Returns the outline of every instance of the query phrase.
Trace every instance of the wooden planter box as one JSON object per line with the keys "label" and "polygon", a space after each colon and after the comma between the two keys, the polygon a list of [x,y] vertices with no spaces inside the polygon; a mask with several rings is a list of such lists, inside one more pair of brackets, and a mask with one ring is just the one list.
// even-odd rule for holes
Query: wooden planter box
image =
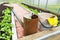
{"label": "wooden planter box", "polygon": [[[14,32],[14,34],[13,37],[12,37],[13,39],[12,40],[41,40],[51,36],[53,36],[59,34],[60,35],[59,33],[60,33],[60,27],[57,27],[57,28],[52,28],[53,30],[51,31],[50,30],[44,30],[44,31],[41,31],[31,35],[28,35],[28,36],[24,36],[25,37],[19,38],[19,39],[16,39],[17,36],[14,36],[14,35],[16,35],[16,32],[15,31],[16,31],[16,27],[15,26],[12,28],[13,30],[12,32]],[[13,20],[14,20],[14,17],[11,18],[13,19],[12,22],[14,24]],[[54,38],[56,38],[55,36]],[[60,36],[58,38],[60,37]],[[28,11],[28,10],[27,10]],[[13,16],[13,15],[12,16]],[[15,30],[14,30],[15,29]]]}
{"label": "wooden planter box", "polygon": [[[11,17],[11,20],[12,26],[11,30],[13,34],[12,35],[11,39],[9,40],[16,40],[17,38],[16,30],[14,18],[14,15],[12,11],[12,7],[11,7],[7,5],[5,5],[4,1],[1,5],[0,3],[0,16],[4,16],[4,14],[2,14],[2,11],[7,8],[10,8],[11,10],[11,15],[10,13]],[[0,23],[3,19],[4,18],[0,18]],[[2,31],[0,31],[1,33],[5,33]],[[0,39],[0,40],[4,40],[2,39]]]}
{"label": "wooden planter box", "polygon": [[[36,33],[26,36],[23,37],[18,39],[19,40],[52,40],[54,39],[52,38],[56,38],[54,40],[57,40],[60,39],[59,36],[60,38],[60,27],[54,27],[56,28],[51,28],[52,30],[47,29],[47,30],[40,31]],[[41,16],[41,15],[40,14],[40,16]]]}
{"label": "wooden planter box", "polygon": [[[55,27],[57,28],[52,28],[52,31],[48,29],[48,30],[41,31],[31,35],[25,36],[21,38],[17,39],[20,40],[42,40],[46,39],[47,40],[51,40],[49,39],[53,40],[54,39],[52,38],[57,38],[55,39],[54,40],[59,39],[60,35],[60,27]],[[25,8],[23,8],[29,12],[31,12],[31,11]],[[56,36],[57,36],[58,37],[56,37]]]}

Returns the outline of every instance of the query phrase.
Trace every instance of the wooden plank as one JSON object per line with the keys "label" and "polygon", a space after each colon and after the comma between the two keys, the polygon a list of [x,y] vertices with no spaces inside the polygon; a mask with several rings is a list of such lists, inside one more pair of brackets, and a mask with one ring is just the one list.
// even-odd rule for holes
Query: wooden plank
{"label": "wooden plank", "polygon": [[30,13],[23,8],[17,4],[13,3],[11,6],[13,7],[13,11],[16,17],[22,26],[23,26],[24,22],[23,20],[25,19],[23,19],[24,15],[29,14],[27,13]]}
{"label": "wooden plank", "polygon": [[21,19],[22,22],[24,22],[23,19],[24,15],[28,14],[30,12],[27,11],[23,8],[17,4],[12,4],[13,9],[18,17],[20,19]]}
{"label": "wooden plank", "polygon": [[52,31],[48,30],[47,30],[40,32],[27,36],[24,37],[17,40],[29,40],[27,39],[32,40],[33,40],[37,38],[41,37],[50,33],[54,32],[58,30],[60,30],[60,27],[56,27],[58,28],[52,28],[53,30]]}
{"label": "wooden plank", "polygon": [[44,40],[60,40],[60,34],[53,36],[46,39]]}

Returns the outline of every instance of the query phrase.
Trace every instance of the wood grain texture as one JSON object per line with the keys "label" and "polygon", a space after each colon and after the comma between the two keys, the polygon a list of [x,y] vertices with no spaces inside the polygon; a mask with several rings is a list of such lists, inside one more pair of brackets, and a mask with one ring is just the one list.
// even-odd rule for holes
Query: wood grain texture
{"label": "wood grain texture", "polygon": [[60,40],[60,34],[53,36],[46,39],[44,40]]}
{"label": "wood grain texture", "polygon": [[[59,30],[60,30],[60,27],[56,27],[58,28],[52,28],[52,32],[51,30],[47,30],[40,32],[27,36],[23,37],[24,38],[20,38],[17,40],[34,40],[35,39],[43,36],[56,31]],[[53,40],[57,39],[55,40],[59,39],[60,35],[60,34],[58,35],[57,35],[47,39],[47,40],[51,40],[50,39],[52,40],[55,39]]]}

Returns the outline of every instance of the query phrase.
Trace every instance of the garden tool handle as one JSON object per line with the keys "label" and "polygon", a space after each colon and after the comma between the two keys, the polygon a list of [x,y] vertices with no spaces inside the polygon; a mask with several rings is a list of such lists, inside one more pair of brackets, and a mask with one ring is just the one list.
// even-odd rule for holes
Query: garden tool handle
{"label": "garden tool handle", "polygon": [[43,27],[47,28],[51,28],[53,27],[48,27],[45,25],[39,20],[39,21]]}

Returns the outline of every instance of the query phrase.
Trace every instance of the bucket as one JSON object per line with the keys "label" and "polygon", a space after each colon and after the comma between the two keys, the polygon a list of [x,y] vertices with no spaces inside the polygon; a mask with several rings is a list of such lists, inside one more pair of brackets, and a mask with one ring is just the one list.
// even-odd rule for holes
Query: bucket
{"label": "bucket", "polygon": [[30,16],[30,18],[27,18],[27,16],[24,17],[24,23],[25,35],[28,35],[36,33],[38,29],[38,17],[36,18],[32,19],[31,20],[31,15],[27,15]]}

